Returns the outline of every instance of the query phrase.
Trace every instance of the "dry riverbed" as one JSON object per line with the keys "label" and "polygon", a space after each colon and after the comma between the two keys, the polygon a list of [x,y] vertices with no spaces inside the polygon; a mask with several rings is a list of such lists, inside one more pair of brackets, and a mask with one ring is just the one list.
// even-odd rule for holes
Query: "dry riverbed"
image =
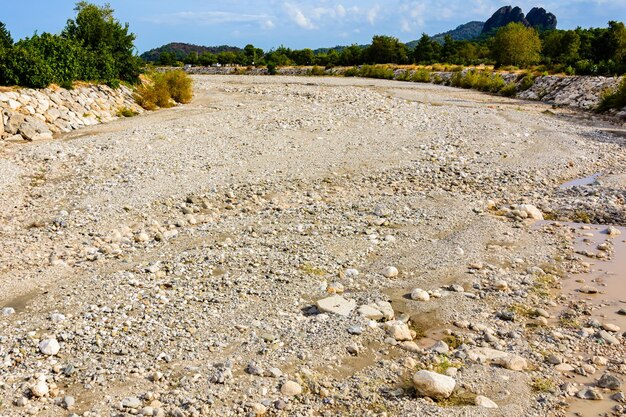
{"label": "dry riverbed", "polygon": [[620,415],[624,413],[626,276],[623,268],[626,233],[626,141],[623,128],[583,115],[542,105],[438,86],[363,79],[284,77],[195,76],[196,97],[192,104],[78,131],[50,141],[5,145],[0,151],[0,416],[226,416],[233,415],[336,416],[473,416]]}

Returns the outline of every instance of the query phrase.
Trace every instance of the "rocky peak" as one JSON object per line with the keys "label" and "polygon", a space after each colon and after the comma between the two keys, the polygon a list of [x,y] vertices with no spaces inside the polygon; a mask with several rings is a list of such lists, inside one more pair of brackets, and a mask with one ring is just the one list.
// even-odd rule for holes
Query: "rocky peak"
{"label": "rocky peak", "polygon": [[488,33],[495,29],[499,28],[513,22],[519,22],[523,23],[528,26],[528,23],[522,10],[518,7],[507,6],[503,6],[494,13],[486,22],[483,28],[482,33]]}
{"label": "rocky peak", "polygon": [[547,30],[556,29],[557,25],[557,19],[555,15],[547,12],[544,8],[536,7],[532,8],[526,16],[526,19],[530,25],[530,26],[540,28],[538,29]]}

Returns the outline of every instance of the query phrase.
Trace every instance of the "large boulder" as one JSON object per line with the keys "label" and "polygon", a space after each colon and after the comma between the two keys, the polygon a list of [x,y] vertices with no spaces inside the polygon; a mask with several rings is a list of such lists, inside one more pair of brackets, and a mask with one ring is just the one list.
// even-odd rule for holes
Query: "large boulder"
{"label": "large boulder", "polygon": [[34,140],[43,139],[52,139],[53,135],[45,123],[36,117],[32,116],[27,116],[22,123],[19,128],[19,132],[25,139],[30,141]]}
{"label": "large boulder", "polygon": [[449,398],[453,391],[456,385],[456,381],[451,377],[426,370],[422,370],[414,374],[413,379],[413,383],[417,394],[421,396],[426,396],[438,400]]}

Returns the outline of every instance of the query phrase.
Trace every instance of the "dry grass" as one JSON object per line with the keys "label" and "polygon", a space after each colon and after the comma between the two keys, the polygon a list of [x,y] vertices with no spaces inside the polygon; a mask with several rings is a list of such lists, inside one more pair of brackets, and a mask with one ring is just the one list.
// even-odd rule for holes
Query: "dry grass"
{"label": "dry grass", "polygon": [[142,84],[136,89],[135,96],[137,103],[147,110],[155,110],[159,108],[166,108],[171,107],[177,103],[189,103],[193,97],[192,80],[183,70],[176,70],[163,73],[150,73],[146,77],[142,77]]}

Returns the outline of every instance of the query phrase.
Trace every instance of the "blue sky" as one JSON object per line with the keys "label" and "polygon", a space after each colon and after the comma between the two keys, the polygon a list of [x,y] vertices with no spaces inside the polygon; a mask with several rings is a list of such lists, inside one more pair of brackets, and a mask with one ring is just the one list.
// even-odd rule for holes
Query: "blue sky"
{"label": "blue sky", "polygon": [[[266,50],[281,45],[293,48],[314,48],[356,43],[367,44],[376,33],[395,36],[406,42],[418,38],[423,31],[431,35],[445,31],[472,20],[485,20],[499,7],[509,4],[519,5],[526,13],[534,6],[541,6],[556,14],[559,28],[566,29],[582,26],[605,27],[609,20],[626,20],[626,0],[524,1],[510,3],[488,0],[343,0],[339,1],[323,0],[267,0],[261,1],[239,0],[222,1],[206,0],[109,0],[119,20],[130,24],[130,28],[137,36],[136,45],[140,53],[169,42],[185,42],[206,45],[227,45],[242,46],[251,43]],[[38,0],[34,1],[4,0],[0,21],[5,23],[16,39],[31,35],[36,31],[57,33],[64,27],[66,20],[74,15],[74,0]]]}

